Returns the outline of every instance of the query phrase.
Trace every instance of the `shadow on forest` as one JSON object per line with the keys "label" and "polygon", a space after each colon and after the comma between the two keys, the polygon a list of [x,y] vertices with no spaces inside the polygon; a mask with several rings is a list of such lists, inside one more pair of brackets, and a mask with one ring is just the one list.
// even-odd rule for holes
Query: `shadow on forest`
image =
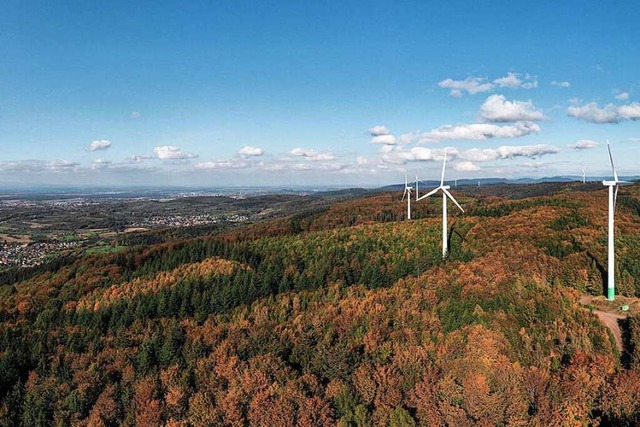
{"label": "shadow on forest", "polygon": [[630,369],[633,361],[634,346],[632,340],[631,322],[629,318],[618,319],[618,324],[622,333],[623,351],[620,357],[621,363],[625,369]]}
{"label": "shadow on forest", "polygon": [[602,291],[601,295],[607,295],[607,272],[605,268],[604,267],[591,252],[587,251],[587,255],[591,261],[592,260],[595,264],[597,269],[601,276],[602,284]]}

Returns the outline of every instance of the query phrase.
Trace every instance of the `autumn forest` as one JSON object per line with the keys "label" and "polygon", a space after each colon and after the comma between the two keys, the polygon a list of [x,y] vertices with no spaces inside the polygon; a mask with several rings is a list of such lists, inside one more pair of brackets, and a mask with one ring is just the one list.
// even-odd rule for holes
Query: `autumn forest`
{"label": "autumn forest", "polygon": [[[606,282],[606,191],[601,185],[570,183],[451,189],[467,212],[450,212],[449,256],[442,260],[440,200],[425,200],[414,205],[414,220],[406,221],[401,191],[383,192],[309,208],[290,215],[203,235],[157,242],[152,234],[140,236],[138,244],[114,253],[62,257],[40,267],[0,272],[0,425],[5,426],[159,426],[559,426],[570,425],[631,426],[640,424],[640,317],[634,309],[621,323],[624,345],[620,351],[611,332],[596,316],[593,306],[579,303],[583,295],[602,295]],[[624,296],[640,297],[640,184],[621,189],[616,213],[617,293]]]}

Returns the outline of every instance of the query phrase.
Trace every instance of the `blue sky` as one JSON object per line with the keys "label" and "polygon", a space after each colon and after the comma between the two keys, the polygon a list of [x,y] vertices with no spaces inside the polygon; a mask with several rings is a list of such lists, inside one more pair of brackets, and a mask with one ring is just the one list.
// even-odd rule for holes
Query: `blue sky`
{"label": "blue sky", "polygon": [[544,1],[533,3],[506,1],[398,2],[328,1],[234,1],[194,2],[73,2],[4,1],[0,8],[0,183],[217,185],[240,184],[320,184],[375,185],[399,181],[404,169],[428,179],[436,176],[446,146],[450,162],[449,178],[548,176],[560,174],[607,174],[606,139],[610,139],[621,174],[640,174],[640,56],[638,52],[640,9],[634,1]]}

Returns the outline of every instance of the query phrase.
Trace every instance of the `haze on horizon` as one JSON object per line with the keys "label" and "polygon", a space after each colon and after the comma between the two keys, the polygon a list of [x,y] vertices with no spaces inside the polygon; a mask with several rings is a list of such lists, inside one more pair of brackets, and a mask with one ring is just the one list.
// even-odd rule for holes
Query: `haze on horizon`
{"label": "haze on horizon", "polygon": [[24,184],[143,185],[281,185],[285,184],[378,185],[399,182],[405,169],[426,179],[436,178],[445,146],[449,148],[450,179],[493,177],[519,178],[564,175],[603,175],[610,173],[605,141],[610,138],[620,175],[639,175],[640,127],[640,58],[637,54],[640,12],[635,2],[540,2],[528,7],[515,7],[513,2],[454,1],[435,5],[424,2],[255,2],[227,0],[214,2],[110,2],[106,3],[25,1],[4,3],[0,17],[0,185]]}

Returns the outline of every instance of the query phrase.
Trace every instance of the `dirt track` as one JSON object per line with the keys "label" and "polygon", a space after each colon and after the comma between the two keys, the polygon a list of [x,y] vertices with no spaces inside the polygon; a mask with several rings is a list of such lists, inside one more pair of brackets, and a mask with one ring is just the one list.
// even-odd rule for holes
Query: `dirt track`
{"label": "dirt track", "polygon": [[[615,339],[616,345],[620,353],[622,354],[623,350],[622,332],[619,325],[618,320],[625,319],[626,316],[620,315],[599,310],[592,310],[597,315],[599,319],[606,327],[610,329]],[[590,303],[592,297],[588,296],[584,296],[580,298],[580,303],[585,305]]]}

